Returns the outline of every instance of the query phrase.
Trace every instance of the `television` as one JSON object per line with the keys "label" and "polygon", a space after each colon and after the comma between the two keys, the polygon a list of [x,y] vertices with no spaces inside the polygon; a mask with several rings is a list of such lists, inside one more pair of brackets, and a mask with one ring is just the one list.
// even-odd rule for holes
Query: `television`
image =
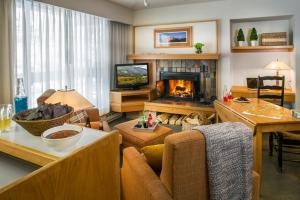
{"label": "television", "polygon": [[116,88],[136,89],[137,89],[142,86],[145,86],[149,84],[149,68],[148,63],[138,63],[134,64],[117,64],[115,65],[116,83]]}

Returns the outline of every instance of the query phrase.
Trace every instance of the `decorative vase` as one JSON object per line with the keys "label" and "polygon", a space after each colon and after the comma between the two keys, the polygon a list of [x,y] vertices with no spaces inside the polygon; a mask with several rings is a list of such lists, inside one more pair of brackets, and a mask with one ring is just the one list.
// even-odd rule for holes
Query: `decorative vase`
{"label": "decorative vase", "polygon": [[238,41],[238,45],[241,47],[244,46],[244,41]]}
{"label": "decorative vase", "polygon": [[251,46],[258,46],[258,41],[256,40],[251,40],[250,42]]}
{"label": "decorative vase", "polygon": [[197,49],[196,52],[198,54],[202,53],[202,49]]}

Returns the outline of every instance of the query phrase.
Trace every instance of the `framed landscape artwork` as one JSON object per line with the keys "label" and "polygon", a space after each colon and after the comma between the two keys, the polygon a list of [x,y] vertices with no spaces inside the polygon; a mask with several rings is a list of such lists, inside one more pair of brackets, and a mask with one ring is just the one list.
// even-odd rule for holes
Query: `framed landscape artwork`
{"label": "framed landscape artwork", "polygon": [[154,47],[157,48],[187,48],[192,47],[192,27],[190,26],[188,27],[169,28],[155,29],[154,32]]}

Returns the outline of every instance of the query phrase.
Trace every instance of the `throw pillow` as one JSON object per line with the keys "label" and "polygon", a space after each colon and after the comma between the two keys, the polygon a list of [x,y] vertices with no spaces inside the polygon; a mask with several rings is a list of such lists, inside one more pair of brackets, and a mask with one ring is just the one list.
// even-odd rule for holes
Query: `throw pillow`
{"label": "throw pillow", "polygon": [[86,123],[88,118],[88,115],[86,111],[84,110],[79,110],[81,111],[77,111],[73,113],[73,114],[68,121],[68,123],[72,124],[79,123]]}
{"label": "throw pillow", "polygon": [[159,172],[161,171],[162,165],[163,152],[164,148],[164,144],[160,144],[156,145],[146,146],[141,149],[141,151],[144,155],[148,163],[152,168],[154,171]]}

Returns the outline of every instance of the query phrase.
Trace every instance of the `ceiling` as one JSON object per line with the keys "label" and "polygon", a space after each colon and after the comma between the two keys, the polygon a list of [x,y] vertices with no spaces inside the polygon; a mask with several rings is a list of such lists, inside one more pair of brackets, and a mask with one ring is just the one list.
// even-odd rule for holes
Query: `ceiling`
{"label": "ceiling", "polygon": [[[220,1],[222,0],[147,0],[148,4],[149,4],[148,8],[164,7],[168,6],[193,3],[202,2]],[[144,2],[144,0],[107,0],[123,6],[134,10],[145,9]]]}

